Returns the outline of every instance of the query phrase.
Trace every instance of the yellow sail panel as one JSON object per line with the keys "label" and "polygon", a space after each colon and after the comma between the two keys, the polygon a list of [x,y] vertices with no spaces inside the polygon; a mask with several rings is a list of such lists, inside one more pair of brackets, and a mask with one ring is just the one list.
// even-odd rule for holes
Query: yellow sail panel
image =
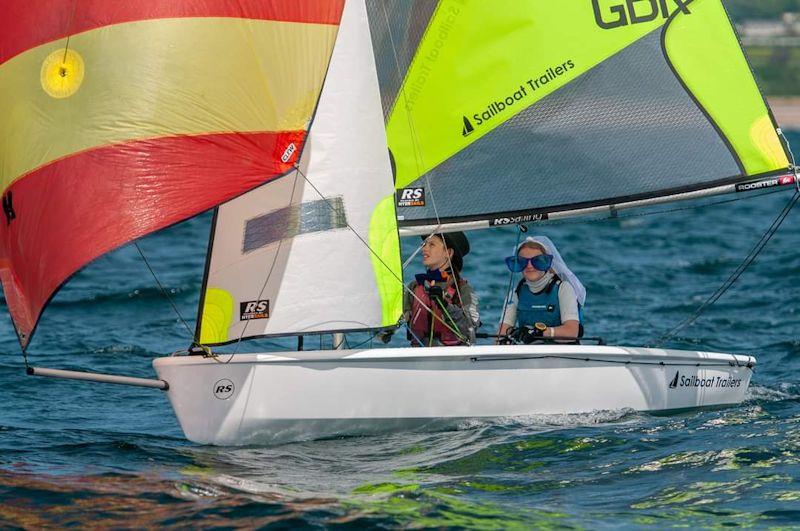
{"label": "yellow sail panel", "polygon": [[672,66],[689,91],[717,126],[728,141],[739,159],[744,175],[755,175],[789,167],[789,162],[771,119],[767,106],[757,86],[734,31],[719,0],[694,0],[690,5],[690,14],[677,13],[664,32],[665,51]]}
{"label": "yellow sail panel", "polygon": [[394,195],[386,197],[379,202],[371,217],[369,227],[369,246],[372,251],[371,258],[376,278],[376,284],[381,299],[382,315],[382,326],[390,326],[396,324],[402,312],[402,300],[403,290],[399,280],[403,277],[402,267],[399,255],[400,244],[397,229],[396,212],[394,206]]}
{"label": "yellow sail panel", "polygon": [[432,18],[408,71],[387,124],[387,134],[397,168],[396,188],[403,188],[420,176],[479,139],[518,113],[556,91],[622,49],[663,25],[676,7],[672,0],[664,13],[658,8],[650,14],[638,7],[637,16],[644,21],[619,26],[610,30],[601,26],[619,22],[619,13],[603,0],[594,11],[590,2],[523,0],[443,0]]}
{"label": "yellow sail panel", "polygon": [[32,48],[0,65],[0,133],[3,152],[0,185],[6,189],[14,180],[39,167],[72,154],[115,143],[163,136],[229,132],[295,131],[305,129],[313,112],[338,28],[334,25],[296,23],[232,18],[174,18],[137,21],[90,30],[71,37],[66,53],[63,40]]}

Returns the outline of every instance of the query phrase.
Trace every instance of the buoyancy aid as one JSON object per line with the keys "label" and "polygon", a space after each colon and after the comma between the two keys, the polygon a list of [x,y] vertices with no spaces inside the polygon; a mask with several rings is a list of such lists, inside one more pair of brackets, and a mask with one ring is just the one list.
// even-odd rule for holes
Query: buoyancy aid
{"label": "buoyancy aid", "polygon": [[[411,303],[411,313],[408,325],[411,332],[408,336],[412,346],[430,346],[432,337],[444,346],[454,346],[466,344],[455,331],[459,331],[455,324],[450,317],[443,312],[442,308],[434,304],[423,285],[417,283],[413,291],[415,296]],[[448,283],[444,291],[446,299],[453,300],[453,304],[460,305],[457,291],[454,284]],[[432,319],[428,307],[434,310],[436,317]],[[467,281],[459,280],[459,286],[463,286]],[[420,340],[423,344],[419,345]]]}
{"label": "buoyancy aid", "polygon": [[[518,301],[517,308],[517,327],[533,326],[537,322],[543,323],[548,327],[562,326],[559,297],[559,290],[562,280],[555,275],[553,279],[540,293],[533,293],[528,286],[524,279],[520,281],[516,289]],[[579,325],[580,329],[579,337],[583,336],[583,316],[582,307],[578,303]]]}

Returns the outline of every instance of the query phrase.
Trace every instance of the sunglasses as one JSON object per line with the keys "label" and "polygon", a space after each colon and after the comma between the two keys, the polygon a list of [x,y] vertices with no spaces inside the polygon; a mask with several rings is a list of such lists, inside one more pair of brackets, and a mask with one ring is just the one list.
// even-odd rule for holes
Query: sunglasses
{"label": "sunglasses", "polygon": [[553,255],[543,254],[530,258],[526,258],[519,256],[511,256],[506,258],[505,262],[510,271],[515,272],[520,272],[524,271],[529,262],[533,268],[539,271],[546,272],[551,268],[553,260]]}

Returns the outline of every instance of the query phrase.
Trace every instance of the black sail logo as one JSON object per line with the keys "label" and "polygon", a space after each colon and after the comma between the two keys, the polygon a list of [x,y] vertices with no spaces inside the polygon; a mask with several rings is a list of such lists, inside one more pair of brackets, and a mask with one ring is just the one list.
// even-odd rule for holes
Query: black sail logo
{"label": "black sail logo", "polygon": [[468,117],[464,116],[463,119],[463,123],[462,136],[466,137],[473,133],[474,132],[474,128]]}
{"label": "black sail logo", "polygon": [[676,373],[674,377],[670,383],[669,386],[670,389],[676,389],[678,385],[679,373],[677,370]]}
{"label": "black sail logo", "polygon": [[629,25],[651,22],[660,16],[665,20],[678,11],[687,14],[691,14],[687,6],[693,1],[691,0],[591,0],[597,25],[604,29],[613,29]]}

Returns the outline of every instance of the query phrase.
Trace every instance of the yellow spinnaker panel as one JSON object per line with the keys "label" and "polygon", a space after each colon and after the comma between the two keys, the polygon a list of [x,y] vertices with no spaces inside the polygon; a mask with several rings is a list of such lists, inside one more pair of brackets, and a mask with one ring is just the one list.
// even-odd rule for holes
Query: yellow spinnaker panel
{"label": "yellow spinnaker panel", "polygon": [[77,86],[62,90],[50,83],[54,76],[46,70],[53,57],[64,53],[64,39],[33,48],[0,65],[0,158],[0,186],[4,188],[19,177],[43,165],[75,153],[118,142],[165,136],[226,132],[292,131],[305,129],[315,106],[338,27],[334,25],[296,23],[230,18],[183,18],[149,20],[120,24],[87,31],[70,37],[68,56],[71,65],[80,63],[83,78]]}

